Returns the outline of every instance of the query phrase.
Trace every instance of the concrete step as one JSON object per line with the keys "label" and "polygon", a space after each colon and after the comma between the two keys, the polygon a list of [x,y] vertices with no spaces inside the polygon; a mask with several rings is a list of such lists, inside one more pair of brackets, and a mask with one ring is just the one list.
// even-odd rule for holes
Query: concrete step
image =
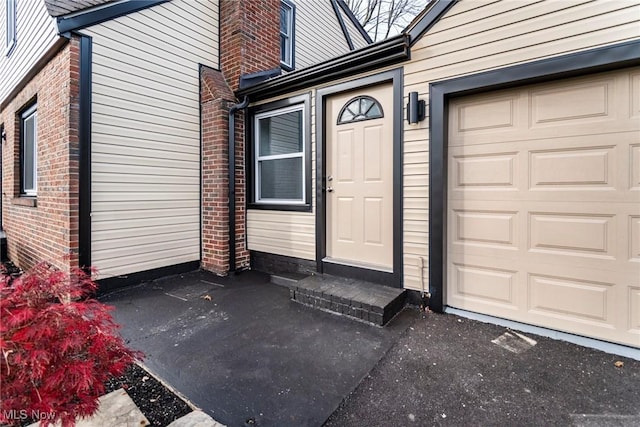
{"label": "concrete step", "polygon": [[225,427],[224,425],[216,421],[205,413],[199,410],[194,410],[194,411],[170,423],[167,427]]}
{"label": "concrete step", "polygon": [[323,310],[336,313],[377,325],[383,326],[401,310],[405,303],[406,294],[405,289],[393,288],[359,280],[325,275],[316,275],[303,278],[292,283],[292,279],[288,279],[291,299],[297,302]]}
{"label": "concrete step", "polygon": [[[148,426],[149,422],[124,389],[120,388],[100,397],[98,411],[90,417],[86,418],[79,418],[76,422],[76,427],[119,426],[137,426],[141,427]],[[43,421],[39,421],[28,426],[29,427],[41,427],[46,423]],[[44,419],[54,415],[47,413],[39,413],[40,418]],[[58,422],[54,426],[58,427],[62,424]]]}

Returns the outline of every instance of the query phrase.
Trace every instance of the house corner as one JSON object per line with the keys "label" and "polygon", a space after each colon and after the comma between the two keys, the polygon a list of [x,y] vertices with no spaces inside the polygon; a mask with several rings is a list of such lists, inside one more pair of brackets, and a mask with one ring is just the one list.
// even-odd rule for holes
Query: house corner
{"label": "house corner", "polygon": [[69,41],[61,39],[51,48],[51,56],[29,80],[25,80],[3,103],[0,121],[3,125],[6,138],[2,145],[2,189],[2,222],[7,241],[7,254],[9,259],[23,269],[28,269],[41,262],[48,262],[65,272],[78,266],[79,240],[78,236],[79,174],[79,66],[79,39],[72,36]]}
{"label": "house corner", "polygon": [[[201,89],[200,93],[202,148],[202,245],[201,268],[220,274],[250,267],[250,257],[246,242],[246,202],[245,145],[245,117],[242,109],[237,110],[235,91],[239,88],[240,77],[245,74],[272,69],[280,65],[279,26],[280,1],[274,0],[257,3],[222,0],[220,4],[220,71],[201,65],[200,79]],[[232,158],[235,179],[233,185],[229,186],[230,166],[229,143],[235,147]],[[233,136],[229,138],[230,118],[234,129]],[[235,215],[230,219],[230,208],[233,204]],[[231,240],[236,243],[230,248]]]}

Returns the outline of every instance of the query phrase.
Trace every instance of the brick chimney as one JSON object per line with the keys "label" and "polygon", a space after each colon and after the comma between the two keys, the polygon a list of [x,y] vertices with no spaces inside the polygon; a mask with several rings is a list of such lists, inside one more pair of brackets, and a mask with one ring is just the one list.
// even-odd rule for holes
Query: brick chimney
{"label": "brick chimney", "polygon": [[[279,24],[280,18],[280,0],[220,0],[220,71],[203,66],[201,70],[201,91],[200,95],[202,140],[202,268],[224,275],[229,271],[229,208],[228,175],[229,171],[228,128],[228,109],[238,102],[233,93],[238,88],[240,75],[277,68],[280,64]],[[246,201],[244,115],[240,111],[236,115],[235,140],[235,179],[236,187],[235,268],[249,267],[249,253],[246,247],[246,231],[245,227]]]}
{"label": "brick chimney", "polygon": [[220,0],[220,30],[221,68],[231,89],[237,91],[240,75],[272,69],[280,66],[280,0]]}

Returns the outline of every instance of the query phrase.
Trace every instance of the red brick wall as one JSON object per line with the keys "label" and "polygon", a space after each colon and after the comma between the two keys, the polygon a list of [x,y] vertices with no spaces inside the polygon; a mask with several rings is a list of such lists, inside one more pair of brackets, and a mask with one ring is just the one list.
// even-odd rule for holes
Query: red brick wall
{"label": "red brick wall", "polygon": [[233,103],[234,96],[220,72],[203,66],[201,72],[201,89],[200,98],[201,102],[202,138],[202,259],[201,264],[202,268],[224,275],[228,270],[229,262],[228,229],[228,194],[228,106]]}
{"label": "red brick wall", "polygon": [[[7,235],[9,259],[24,269],[29,268],[41,261],[47,261],[64,270],[78,264],[78,165],[79,40],[74,38],[26,85],[0,114],[0,123],[4,124],[8,140],[2,144],[3,178],[3,226]],[[35,201],[20,197],[20,111],[37,99],[37,196]]]}
{"label": "red brick wall", "polygon": [[221,0],[220,5],[221,18],[220,23],[220,33],[221,69],[231,89],[235,91],[238,87],[240,75],[276,68],[280,65],[280,0],[262,0],[258,1],[244,0]]}
{"label": "red brick wall", "polygon": [[[228,226],[228,112],[230,107],[237,102],[232,91],[237,90],[240,75],[279,67],[279,22],[280,0],[243,1],[233,0],[221,0],[220,6],[221,14],[221,72],[203,67],[201,75],[201,93],[203,146],[202,233],[203,244],[202,267],[220,274],[226,274],[229,265]],[[243,112],[239,111],[236,115],[235,139],[236,191],[236,268],[249,267],[249,252],[246,247],[246,198],[244,126]]]}

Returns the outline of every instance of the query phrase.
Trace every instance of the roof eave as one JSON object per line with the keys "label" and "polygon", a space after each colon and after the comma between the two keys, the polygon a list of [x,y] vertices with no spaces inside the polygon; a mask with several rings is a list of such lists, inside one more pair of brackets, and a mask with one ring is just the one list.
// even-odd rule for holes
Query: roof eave
{"label": "roof eave", "polygon": [[410,38],[406,33],[396,36],[313,66],[242,89],[236,92],[239,97],[248,96],[254,101],[295,91],[319,85],[331,81],[402,62],[410,58]]}
{"label": "roof eave", "polygon": [[410,37],[410,45],[412,46],[434,25],[439,21],[441,17],[445,15],[448,10],[456,4],[459,0],[434,0],[422,17],[410,28],[406,32]]}
{"label": "roof eave", "polygon": [[87,10],[57,17],[57,25],[59,34],[75,31],[94,25],[151,7],[168,1],[170,0],[137,0],[111,4],[107,3],[99,7],[88,9]]}

